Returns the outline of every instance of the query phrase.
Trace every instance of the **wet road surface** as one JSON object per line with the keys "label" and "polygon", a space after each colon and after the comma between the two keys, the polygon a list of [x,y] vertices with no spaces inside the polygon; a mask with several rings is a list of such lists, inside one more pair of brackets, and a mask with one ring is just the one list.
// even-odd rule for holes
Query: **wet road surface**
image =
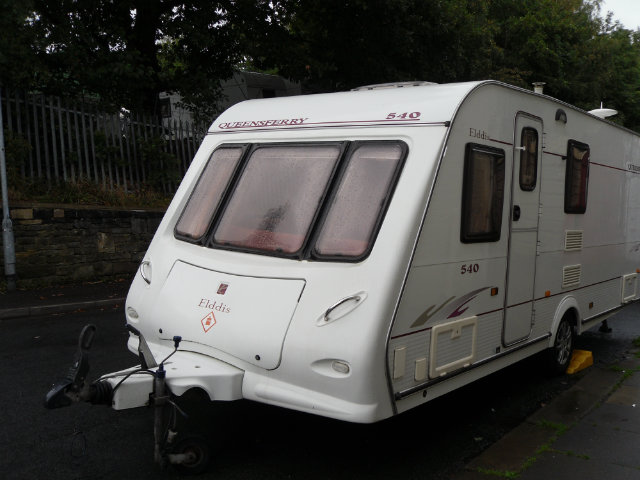
{"label": "wet road surface", "polygon": [[[542,358],[534,357],[411,411],[373,425],[351,424],[245,401],[218,404],[196,421],[210,434],[213,462],[207,472],[198,478],[235,479],[283,479],[422,478],[445,479],[484,449],[575,382],[582,375],[550,377],[540,368]],[[73,357],[79,332],[85,323],[94,323],[98,330],[91,352],[92,380],[100,374],[135,365],[138,359],[126,349],[127,334],[121,308],[107,311],[87,312],[1,321],[0,351],[2,356],[0,402],[4,416],[0,433],[0,468],[4,479],[170,479],[182,477],[172,469],[160,471],[153,461],[153,411],[145,408],[117,412],[105,407],[82,404],[52,411],[43,409],[44,395],[54,380],[66,371]],[[577,347],[593,351],[596,363],[608,366],[617,363],[640,335],[640,305],[633,305],[609,321],[614,332],[605,335],[593,329],[577,339]]]}

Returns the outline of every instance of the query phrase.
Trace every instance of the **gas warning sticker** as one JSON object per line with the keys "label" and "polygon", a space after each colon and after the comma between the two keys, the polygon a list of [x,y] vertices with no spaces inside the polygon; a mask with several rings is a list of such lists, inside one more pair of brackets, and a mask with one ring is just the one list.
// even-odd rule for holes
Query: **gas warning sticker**
{"label": "gas warning sticker", "polygon": [[217,323],[216,320],[215,316],[213,312],[211,312],[201,320],[201,322],[204,332],[206,333]]}

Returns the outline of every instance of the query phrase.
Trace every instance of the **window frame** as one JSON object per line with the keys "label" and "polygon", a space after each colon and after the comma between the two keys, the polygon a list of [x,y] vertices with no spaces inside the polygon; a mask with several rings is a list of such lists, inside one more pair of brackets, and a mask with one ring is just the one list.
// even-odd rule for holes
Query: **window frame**
{"label": "window frame", "polygon": [[[214,222],[210,225],[208,239],[205,243],[206,247],[222,250],[227,250],[259,255],[296,259],[303,259],[308,258],[309,242],[313,235],[322,210],[332,189],[333,182],[344,161],[344,156],[349,142],[343,141],[314,141],[310,142],[299,141],[293,142],[258,143],[252,144],[242,159],[240,167],[235,173],[234,179],[225,195],[225,201],[218,209]],[[222,244],[215,241],[215,234],[234,192],[248,165],[250,159],[254,152],[262,148],[289,147],[337,146],[339,150],[336,162],[329,177],[310,223],[304,239],[299,250],[293,253],[289,253],[267,250],[262,250],[233,245]]]}
{"label": "window frame", "polygon": [[[215,147],[199,176],[174,226],[174,235],[176,239],[218,250],[234,251],[271,257],[326,262],[355,263],[360,262],[370,255],[394,194],[409,151],[408,145],[400,139],[383,140],[300,141],[265,143],[224,143]],[[335,144],[339,149],[338,157],[313,216],[300,250],[294,253],[286,253],[275,250],[262,250],[218,243],[213,238],[222,218],[253,153],[260,148],[291,146],[330,146]],[[360,255],[355,256],[343,255],[323,255],[315,252],[315,245],[346,171],[353,153],[362,146],[369,144],[389,144],[398,145],[401,149],[401,154],[380,207],[365,251]],[[215,211],[210,213],[210,220],[205,234],[199,240],[178,233],[176,228],[185,212],[186,208],[215,152],[222,148],[242,148],[243,150]]]}
{"label": "window frame", "polygon": [[[539,152],[539,135],[537,129],[529,126],[524,126],[520,134],[521,141],[521,145],[519,145],[525,149],[520,150],[519,175],[519,186],[522,191],[534,191],[537,185],[538,162]],[[533,132],[535,134],[536,142],[536,148],[534,157],[535,163],[534,162],[533,180],[533,184],[527,184],[523,182],[523,163],[525,155],[531,155],[526,150],[526,145],[524,145],[525,132],[529,131]]]}
{"label": "window frame", "polygon": [[172,118],[172,111],[171,98],[169,97],[159,98],[159,105],[162,118]]}
{"label": "window frame", "polygon": [[[370,255],[392,199],[407,157],[409,148],[407,144],[401,140],[360,140],[351,142],[341,162],[340,169],[333,182],[330,196],[326,199],[322,209],[322,217],[316,222],[314,234],[309,243],[310,259],[321,261],[336,261],[348,263],[357,263],[362,261]],[[378,145],[398,145],[401,149],[401,154],[391,178],[386,194],[383,199],[366,248],[361,255],[333,255],[322,254],[317,251],[316,245],[334,202],[336,196],[354,153],[362,146],[371,144]]]}
{"label": "window frame", "polygon": [[[217,216],[221,209],[226,203],[226,198],[235,183],[235,179],[244,161],[250,146],[248,143],[235,144],[229,143],[217,146],[211,153],[204,166],[198,174],[198,178],[188,197],[176,222],[173,228],[174,237],[187,242],[201,245],[207,243],[212,227]],[[182,234],[178,230],[178,226],[186,212],[188,206],[197,190],[200,183],[203,179],[204,174],[212,161],[214,154],[218,151],[224,149],[236,149],[241,148],[241,153],[233,170],[223,190],[216,208],[211,214],[208,225],[203,235],[197,238]]]}
{"label": "window frame", "polygon": [[[465,244],[474,243],[495,242],[499,241],[501,237],[502,219],[504,211],[505,191],[505,183],[506,155],[504,149],[498,148],[476,143],[467,143],[465,147],[465,151],[463,175],[461,214],[460,241]],[[498,226],[491,231],[478,234],[468,232],[473,210],[471,203],[471,192],[472,172],[470,167],[473,158],[472,153],[476,151],[484,153],[494,156],[494,161],[500,158],[502,159],[502,196],[499,208],[499,212],[492,213],[491,217],[494,220],[498,219]],[[493,199],[496,189],[492,189],[492,198],[491,202],[492,208],[497,202]]]}
{"label": "window frame", "polygon": [[[567,149],[565,175],[564,208],[564,212],[568,214],[585,214],[588,200],[588,191],[590,164],[590,145],[576,140],[570,139],[567,144]],[[581,161],[581,169],[586,167],[585,179],[581,178],[578,195],[579,201],[577,204],[572,204],[571,200],[574,195],[572,176],[575,169],[575,164],[577,160],[573,158],[572,151],[574,147],[586,150],[586,153]],[[584,191],[581,190],[584,185]]]}

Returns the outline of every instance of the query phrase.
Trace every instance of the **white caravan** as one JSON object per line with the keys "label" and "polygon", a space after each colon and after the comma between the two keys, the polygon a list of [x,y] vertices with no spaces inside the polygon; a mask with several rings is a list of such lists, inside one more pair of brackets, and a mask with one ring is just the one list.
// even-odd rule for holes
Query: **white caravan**
{"label": "white caravan", "polygon": [[[125,306],[132,351],[140,352],[143,367],[103,377],[92,389],[108,389],[108,400],[117,409],[140,406],[169,392],[177,397],[194,388],[205,392],[211,400],[248,399],[353,422],[373,422],[398,414],[547,348],[557,369],[567,368],[574,337],[637,299],[640,267],[640,136],[550,97],[492,81],[440,85],[388,85],[341,93],[246,101],[231,107],[213,123],[163,220],[133,282]],[[77,383],[49,394],[50,406],[77,389]],[[197,465],[192,457],[169,456],[169,461]],[[175,351],[158,369],[152,366]]]}

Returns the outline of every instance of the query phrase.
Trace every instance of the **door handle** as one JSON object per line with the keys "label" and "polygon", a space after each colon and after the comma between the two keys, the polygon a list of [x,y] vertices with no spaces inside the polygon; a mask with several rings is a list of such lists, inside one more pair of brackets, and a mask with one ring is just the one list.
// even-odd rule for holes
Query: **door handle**
{"label": "door handle", "polygon": [[514,205],[513,210],[513,221],[518,221],[520,218],[521,214],[521,210],[519,206],[520,205]]}

